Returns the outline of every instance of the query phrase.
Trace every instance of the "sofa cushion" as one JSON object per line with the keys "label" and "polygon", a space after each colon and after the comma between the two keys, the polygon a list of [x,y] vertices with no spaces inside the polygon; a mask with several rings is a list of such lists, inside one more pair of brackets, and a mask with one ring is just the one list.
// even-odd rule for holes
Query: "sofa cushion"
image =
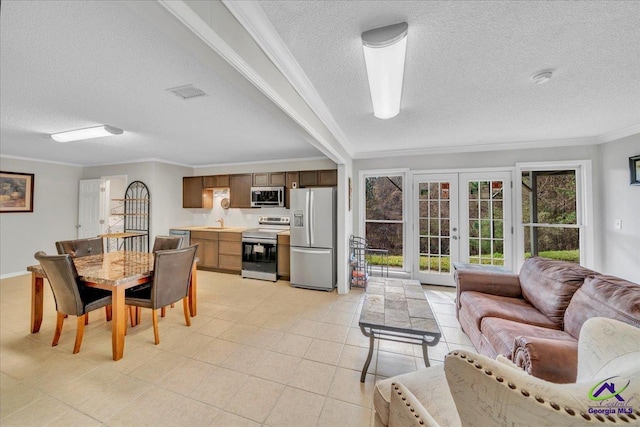
{"label": "sofa cushion", "polygon": [[536,257],[532,257],[525,262],[519,274],[521,287],[524,298],[555,323],[559,329],[563,329],[563,323],[565,311],[569,304],[573,295],[583,283],[585,278],[596,273],[579,265],[567,262]]}
{"label": "sofa cushion", "polygon": [[574,341],[576,339],[566,332],[561,330],[542,327],[494,317],[483,318],[481,325],[481,332],[488,341],[497,354],[504,356],[511,359],[515,343],[515,339],[520,336],[529,336],[559,340]]}
{"label": "sofa cushion", "polygon": [[500,296],[471,291],[461,293],[460,299],[462,307],[475,322],[478,329],[480,329],[482,319],[486,317],[496,317],[539,326],[548,328],[559,329],[556,323],[551,320],[523,299]]}
{"label": "sofa cushion", "polygon": [[588,319],[594,317],[605,317],[615,319],[640,328],[640,285],[612,276],[599,275],[587,277],[583,285],[574,296],[566,311],[564,322],[566,332],[577,338],[584,322]]}
{"label": "sofa cushion", "polygon": [[[460,421],[454,411],[443,410],[443,408],[455,408],[455,404],[449,391],[449,387],[444,372],[444,365],[440,364],[427,368],[423,368],[416,371],[379,381],[376,384],[374,394],[374,408],[378,417],[383,425],[389,425],[389,415],[391,388],[393,382],[400,383],[407,387],[417,399],[421,402],[424,407],[441,426],[460,426]],[[432,393],[435,389],[438,393]]]}

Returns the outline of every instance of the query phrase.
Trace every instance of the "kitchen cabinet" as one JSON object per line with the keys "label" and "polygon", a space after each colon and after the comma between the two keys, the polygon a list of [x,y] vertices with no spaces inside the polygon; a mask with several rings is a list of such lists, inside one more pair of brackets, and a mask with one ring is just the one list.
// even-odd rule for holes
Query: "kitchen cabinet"
{"label": "kitchen cabinet", "polygon": [[286,172],[285,177],[285,206],[288,210],[290,207],[290,191],[296,184],[296,188],[299,184],[299,172]]}
{"label": "kitchen cabinet", "polygon": [[203,176],[203,188],[228,188],[230,184],[229,179],[229,175],[213,175],[209,176]]}
{"label": "kitchen cabinet", "polygon": [[230,208],[251,208],[251,196],[252,174],[235,174],[229,176],[230,200]]}
{"label": "kitchen cabinet", "polygon": [[278,236],[277,259],[277,266],[278,276],[289,280],[290,274],[290,235],[286,234],[279,234]]}
{"label": "kitchen cabinet", "polygon": [[218,232],[206,231],[191,231],[190,245],[199,244],[196,255],[199,258],[198,267],[207,269],[214,268],[218,268]]}
{"label": "kitchen cabinet", "polygon": [[331,170],[318,170],[318,185],[325,187],[337,186],[337,172],[336,168]]}
{"label": "kitchen cabinet", "polygon": [[314,187],[318,186],[325,187],[330,187],[337,186],[337,169],[331,169],[329,170],[314,170],[300,171],[299,182],[299,187]]}
{"label": "kitchen cabinet", "polygon": [[300,179],[299,183],[299,187],[303,187],[318,186],[318,177],[317,170],[309,170],[307,171],[300,171],[299,174]]}
{"label": "kitchen cabinet", "polygon": [[253,186],[285,186],[285,172],[262,172],[260,173],[253,173]]}
{"label": "kitchen cabinet", "polygon": [[242,250],[241,233],[231,232],[218,232],[218,269],[227,270],[240,273],[242,268]]}
{"label": "kitchen cabinet", "polygon": [[196,176],[194,177],[183,177],[183,208],[201,208],[212,209],[213,205],[213,195],[211,190],[204,190],[204,181],[202,176]]}

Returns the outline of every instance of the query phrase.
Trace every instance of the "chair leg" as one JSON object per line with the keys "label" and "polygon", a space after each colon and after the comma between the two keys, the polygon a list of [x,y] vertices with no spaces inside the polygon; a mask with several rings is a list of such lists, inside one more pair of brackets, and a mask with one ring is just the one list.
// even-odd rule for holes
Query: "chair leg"
{"label": "chair leg", "polygon": [[161,317],[165,317],[166,313],[166,307],[163,307],[159,310],[161,310]]}
{"label": "chair leg", "polygon": [[89,317],[88,313],[85,313],[84,318],[84,325],[88,325],[89,321]]}
{"label": "chair leg", "polygon": [[152,309],[152,319],[154,332],[155,344],[159,344],[160,340],[159,339],[158,320],[157,311],[156,309]]}
{"label": "chair leg", "polygon": [[189,308],[189,304],[188,297],[184,297],[186,298],[183,298],[183,307],[186,325],[189,326],[191,326],[190,314]]}
{"label": "chair leg", "polygon": [[77,329],[76,336],[73,353],[74,354],[79,353],[83,338],[86,314],[85,314],[81,316],[78,316],[77,323]]}
{"label": "chair leg", "polygon": [[136,317],[136,325],[139,325],[141,321],[141,316],[142,310],[141,312],[141,307],[135,307],[136,309],[136,313],[135,311]]}
{"label": "chair leg", "polygon": [[112,305],[109,305],[105,306],[105,312],[107,322],[112,320]]}
{"label": "chair leg", "polygon": [[61,335],[64,320],[66,316],[66,315],[59,312],[57,312],[57,319],[56,326],[53,339],[52,342],[52,346],[57,346],[58,344],[59,339]]}

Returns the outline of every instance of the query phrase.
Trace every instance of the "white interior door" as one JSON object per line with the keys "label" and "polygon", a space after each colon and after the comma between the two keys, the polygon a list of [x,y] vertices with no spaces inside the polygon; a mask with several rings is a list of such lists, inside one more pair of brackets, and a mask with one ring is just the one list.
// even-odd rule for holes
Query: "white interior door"
{"label": "white interior door", "polygon": [[80,180],[79,185],[78,220],[77,229],[78,227],[78,238],[84,238],[95,237],[102,233],[101,219],[101,179],[90,179],[86,180]]}
{"label": "white interior door", "polygon": [[513,262],[513,248],[511,192],[511,173],[507,171],[490,172],[418,174],[414,175],[414,222],[415,237],[414,278],[426,284],[455,286],[453,262],[504,266],[512,270]]}

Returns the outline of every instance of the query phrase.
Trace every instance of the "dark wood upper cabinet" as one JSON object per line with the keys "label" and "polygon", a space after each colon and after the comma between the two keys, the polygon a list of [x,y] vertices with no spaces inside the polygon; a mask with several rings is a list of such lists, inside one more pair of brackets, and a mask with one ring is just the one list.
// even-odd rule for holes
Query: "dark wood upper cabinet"
{"label": "dark wood upper cabinet", "polygon": [[334,170],[318,170],[318,186],[337,186],[337,170],[333,169]]}
{"label": "dark wood upper cabinet", "polygon": [[197,176],[195,177],[183,177],[183,208],[203,208],[210,209],[212,208],[213,198],[211,192],[204,190],[204,182],[202,176]]}
{"label": "dark wood upper cabinet", "polygon": [[209,176],[203,176],[203,184],[204,188],[228,188],[230,184],[229,183],[229,175],[213,175]]}
{"label": "dark wood upper cabinet", "polygon": [[290,191],[294,186],[299,187],[299,172],[285,172],[286,179],[285,200],[285,206],[288,210],[290,207]]}
{"label": "dark wood upper cabinet", "polygon": [[285,172],[270,172],[272,173],[264,172],[259,173],[253,173],[253,186],[257,187],[260,186],[285,186]]}
{"label": "dark wood upper cabinet", "polygon": [[236,174],[229,177],[230,208],[251,208],[251,196],[252,178],[252,174]]}
{"label": "dark wood upper cabinet", "polygon": [[314,187],[319,186],[326,187],[337,186],[337,170],[333,169],[328,170],[317,170],[299,171],[300,177],[299,187]]}
{"label": "dark wood upper cabinet", "polygon": [[303,187],[318,186],[318,177],[317,170],[309,170],[307,171],[299,171],[300,177],[299,187]]}

